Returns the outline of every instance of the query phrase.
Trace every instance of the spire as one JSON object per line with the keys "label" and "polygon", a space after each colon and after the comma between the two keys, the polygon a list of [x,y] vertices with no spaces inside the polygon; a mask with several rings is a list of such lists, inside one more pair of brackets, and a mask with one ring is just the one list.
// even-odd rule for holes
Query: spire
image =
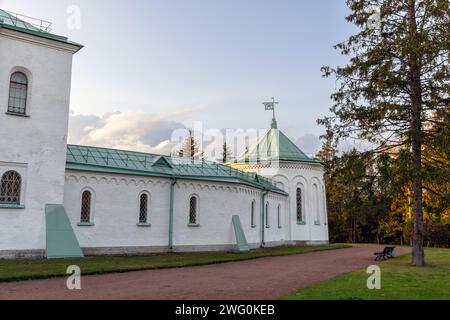
{"label": "spire", "polygon": [[272,97],[272,102],[263,102],[264,106],[265,106],[265,110],[269,110],[273,111],[273,116],[271,124],[271,129],[278,129],[277,123],[275,115],[275,105],[278,105],[279,103],[280,102],[276,102],[274,97]]}
{"label": "spire", "polygon": [[271,125],[271,129],[278,129],[276,118],[274,117],[272,120]]}

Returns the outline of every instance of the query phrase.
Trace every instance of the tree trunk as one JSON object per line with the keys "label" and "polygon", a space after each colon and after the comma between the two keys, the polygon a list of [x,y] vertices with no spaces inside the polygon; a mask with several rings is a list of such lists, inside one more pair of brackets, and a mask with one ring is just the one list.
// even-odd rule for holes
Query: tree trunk
{"label": "tree trunk", "polygon": [[416,0],[408,0],[408,21],[410,37],[411,51],[409,62],[410,83],[411,93],[411,119],[410,123],[411,135],[411,144],[413,159],[413,166],[414,168],[412,185],[413,189],[413,211],[414,223],[413,238],[412,263],[416,266],[424,267],[423,232],[422,195],[422,179],[421,175],[422,163],[422,121],[421,117],[422,107],[422,97],[421,78],[420,55],[417,51],[420,45],[417,33],[416,12],[415,8]]}

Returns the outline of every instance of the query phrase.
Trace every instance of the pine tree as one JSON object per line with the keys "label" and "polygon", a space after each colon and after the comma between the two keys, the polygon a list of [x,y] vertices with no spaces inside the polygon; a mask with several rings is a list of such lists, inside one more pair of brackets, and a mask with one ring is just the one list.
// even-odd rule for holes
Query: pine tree
{"label": "pine tree", "polygon": [[425,128],[433,121],[432,114],[446,109],[450,95],[450,24],[449,0],[347,0],[347,4],[352,12],[346,19],[357,26],[361,31],[335,47],[344,55],[351,58],[346,66],[337,68],[323,67],[324,76],[336,75],[339,87],[332,97],[334,104],[331,111],[334,115],[317,121],[335,134],[337,139],[352,137],[369,141],[374,147],[373,152],[395,153],[400,149],[406,150],[411,156],[410,176],[413,193],[412,200],[414,227],[413,236],[413,265],[424,266],[423,189],[423,148],[434,139],[433,133]]}
{"label": "pine tree", "polygon": [[228,163],[232,155],[232,153],[228,146],[226,140],[223,145],[222,158],[222,163]]}
{"label": "pine tree", "polygon": [[182,144],[179,150],[177,151],[176,152],[177,156],[190,158],[193,160],[195,159],[199,159],[203,157],[203,152],[200,152],[200,145],[198,141],[194,139],[193,132],[189,129],[189,134],[185,141]]}

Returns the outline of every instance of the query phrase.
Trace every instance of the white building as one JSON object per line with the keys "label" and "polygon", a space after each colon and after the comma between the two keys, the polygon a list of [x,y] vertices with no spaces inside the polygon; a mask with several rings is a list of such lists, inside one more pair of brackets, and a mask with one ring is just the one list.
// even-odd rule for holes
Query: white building
{"label": "white building", "polygon": [[[267,134],[259,143],[236,162],[227,166],[210,162],[94,147],[66,145],[69,109],[72,57],[82,46],[42,29],[0,10],[0,137],[0,258],[27,257],[64,257],[81,255],[80,246],[84,254],[142,254],[151,252],[228,250],[236,248],[238,233],[243,233],[250,248],[302,243],[309,244],[329,242],[322,165],[306,156],[277,128],[275,120]],[[233,216],[239,216],[240,223],[233,223]]]}

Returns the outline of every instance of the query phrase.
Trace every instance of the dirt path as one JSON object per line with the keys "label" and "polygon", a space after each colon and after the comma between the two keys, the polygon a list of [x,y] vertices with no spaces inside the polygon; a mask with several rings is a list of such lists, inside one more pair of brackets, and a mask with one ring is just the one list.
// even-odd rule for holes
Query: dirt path
{"label": "dirt path", "polygon": [[[373,264],[373,252],[381,248],[377,246],[359,246],[351,248],[278,257],[270,257],[253,260],[187,268],[142,271],[117,274],[111,274],[82,277],[82,289],[78,291],[69,291],[66,287],[66,278],[8,283],[0,283],[0,299],[157,299],[228,300],[251,299],[276,299],[282,295],[335,277],[341,274]],[[409,248],[396,248],[396,254],[408,253]]]}

